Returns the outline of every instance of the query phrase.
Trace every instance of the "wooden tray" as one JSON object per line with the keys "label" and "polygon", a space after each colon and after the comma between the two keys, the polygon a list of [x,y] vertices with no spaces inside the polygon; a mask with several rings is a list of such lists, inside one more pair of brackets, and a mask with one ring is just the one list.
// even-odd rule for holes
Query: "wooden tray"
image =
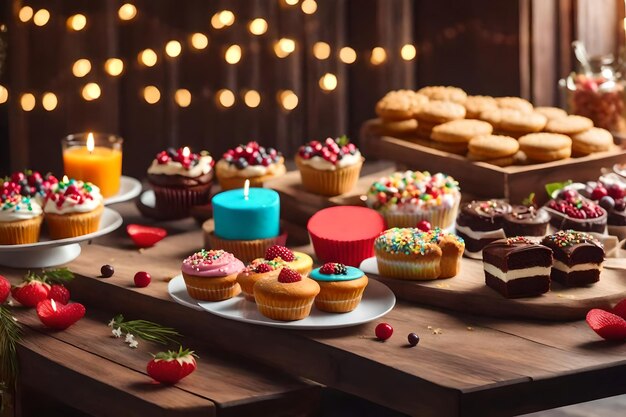
{"label": "wooden tray", "polygon": [[429,281],[409,281],[387,278],[371,273],[372,267],[376,265],[375,258],[368,258],[361,266],[368,276],[384,283],[401,299],[422,304],[446,308],[468,313],[500,318],[505,317],[520,317],[550,320],[576,320],[584,318],[589,310],[595,308],[609,309],[626,297],[626,274],[624,270],[604,268],[599,282],[589,287],[577,288],[567,288],[553,281],[551,291],[541,296],[528,298],[508,299],[485,285],[484,273],[481,261],[463,258],[460,272],[455,278]]}
{"label": "wooden tray", "polygon": [[488,198],[503,197],[514,203],[519,203],[531,193],[536,193],[538,204],[542,204],[549,198],[543,188],[546,183],[570,180],[583,182],[597,179],[603,167],[611,167],[616,163],[626,161],[626,149],[617,146],[613,151],[595,153],[588,156],[546,163],[505,167],[499,167],[482,162],[473,162],[462,156],[438,150],[401,139],[383,136],[377,134],[378,119],[368,121],[362,126],[359,146],[365,157],[372,156],[392,160],[405,165],[410,169],[415,169],[447,173],[459,181],[463,193],[468,192],[479,197]]}

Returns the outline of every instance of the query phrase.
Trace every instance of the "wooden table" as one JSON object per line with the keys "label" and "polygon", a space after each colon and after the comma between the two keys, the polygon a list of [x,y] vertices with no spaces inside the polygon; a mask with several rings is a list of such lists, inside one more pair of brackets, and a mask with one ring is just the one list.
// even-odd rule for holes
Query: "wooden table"
{"label": "wooden table", "polygon": [[[191,220],[165,224],[171,235],[151,249],[137,251],[122,230],[82,249],[84,254],[69,266],[79,276],[71,285],[73,297],[95,312],[92,320],[103,322],[99,310],[124,313],[127,317],[148,319],[177,328],[188,337],[187,344],[193,347],[197,345],[212,352],[227,352],[226,360],[253,360],[257,367],[240,366],[239,369],[254,369],[254,378],[273,377],[265,393],[279,386],[286,397],[308,392],[298,379],[273,380],[277,369],[298,378],[305,378],[370,400],[409,415],[434,416],[515,415],[620,394],[626,392],[626,345],[603,342],[582,322],[553,322],[505,320],[466,315],[401,302],[383,319],[395,328],[394,336],[384,344],[373,337],[376,322],[351,328],[322,331],[290,331],[236,322],[186,308],[171,301],[167,293],[167,281],[178,273],[181,259],[201,246],[202,238],[199,228]],[[55,334],[54,338],[109,360],[120,361],[103,345],[84,344],[73,335],[80,330],[78,324],[74,330]],[[132,286],[132,277],[137,270],[147,270],[153,275],[153,282],[148,288],[138,289]],[[127,222],[150,223],[138,218],[134,206],[122,204],[115,207],[123,213]],[[98,279],[100,264],[114,264],[117,273],[110,279]],[[406,334],[417,332],[421,338],[420,344],[412,349],[406,345]],[[121,366],[139,372],[139,364],[129,360]],[[203,354],[202,362],[214,361],[212,354]],[[188,391],[188,383],[184,382],[175,390]],[[90,324],[91,317],[79,326]],[[31,343],[31,337],[26,337],[25,344]],[[203,395],[210,399],[214,392]]]}

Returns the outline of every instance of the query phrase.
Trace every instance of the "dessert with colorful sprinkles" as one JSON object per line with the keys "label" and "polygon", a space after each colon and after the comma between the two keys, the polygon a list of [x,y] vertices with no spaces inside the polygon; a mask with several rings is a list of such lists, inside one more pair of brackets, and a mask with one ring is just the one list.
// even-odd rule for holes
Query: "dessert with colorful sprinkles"
{"label": "dessert with colorful sprinkles", "polygon": [[599,205],[583,197],[575,189],[564,189],[558,194],[557,198],[550,200],[545,207],[551,217],[550,223],[553,228],[557,230],[565,230],[572,229],[577,231],[603,233],[606,231],[607,221],[607,211]]}
{"label": "dessert with colorful sprinkles", "polygon": [[551,279],[569,287],[585,286],[599,281],[603,263],[605,256],[604,249],[601,243],[591,235],[587,233],[571,230],[559,231],[557,233],[544,237],[542,244],[552,249],[554,256],[554,262],[551,272]]}
{"label": "dessert with colorful sprinkles", "polygon": [[[306,276],[311,272],[313,265],[313,261],[310,256],[302,252],[293,251],[281,245],[273,245],[266,250],[264,261],[272,261],[283,263],[290,268],[295,270],[299,273]],[[258,261],[263,261],[259,259]]]}
{"label": "dessert with colorful sprinkles", "polygon": [[446,174],[438,173],[432,175],[428,172],[410,171],[396,172],[373,183],[367,194],[367,205],[381,213],[385,218],[388,227],[413,227],[419,222],[424,220],[429,222],[433,227],[448,228],[453,225],[461,198],[458,182]]}
{"label": "dessert with colorful sprinkles", "polygon": [[244,187],[245,180],[249,178],[251,187],[263,187],[264,182],[270,179],[284,174],[286,171],[282,154],[272,147],[265,148],[255,141],[251,141],[246,144],[242,144],[224,153],[222,157],[215,166],[215,173],[222,189],[226,190]]}
{"label": "dessert with colorful sprinkles", "polygon": [[463,204],[456,222],[456,233],[465,240],[466,248],[465,255],[471,258],[478,259],[482,259],[482,249],[488,244],[496,240],[506,237],[504,230],[504,216],[512,211],[511,205],[501,200],[491,199],[492,200],[474,201]]}
{"label": "dessert with colorful sprinkles", "polygon": [[552,263],[552,249],[532,241],[524,237],[512,237],[497,240],[487,245],[483,250],[483,265],[485,273],[486,285],[508,298],[514,298],[536,296],[548,292],[550,288],[550,274]]}
{"label": "dessert with colorful sprinkles", "polygon": [[432,237],[427,235],[421,230],[414,228],[392,228],[384,232],[375,240],[374,247],[379,272],[381,276],[407,280],[430,280],[440,277],[442,250],[436,242],[432,241]]}
{"label": "dessert with colorful sprinkles", "polygon": [[8,187],[12,188],[14,192],[23,196],[33,198],[39,205],[43,204],[46,195],[52,186],[58,182],[57,178],[50,174],[43,175],[39,172],[28,169],[23,171],[17,171],[11,174],[11,176],[0,181],[3,188]]}
{"label": "dessert with colorful sprinkles", "polygon": [[183,262],[181,268],[188,294],[194,299],[206,301],[219,301],[231,298],[237,295],[242,291],[237,281],[238,274],[245,268],[244,264],[231,253],[220,250],[207,250],[203,249],[186,258]]}
{"label": "dessert with colorful sprinkles", "polygon": [[254,302],[255,300],[253,289],[255,283],[263,278],[270,277],[277,277],[281,269],[287,264],[278,258],[270,260],[262,259],[257,259],[253,261],[242,271],[237,275],[237,281],[241,287],[243,295],[246,300]]}
{"label": "dessert with colorful sprinkles", "polygon": [[92,233],[98,230],[101,216],[104,209],[102,196],[97,185],[64,177],[62,181],[52,185],[45,199],[43,209],[50,238],[55,239],[70,238]]}
{"label": "dessert with colorful sprinkles", "polygon": [[368,283],[368,278],[360,269],[339,263],[326,263],[322,267],[314,269],[309,276],[318,283],[320,287],[320,292],[315,299],[315,305],[318,310],[334,313],[344,313],[349,312],[355,309],[361,301],[363,293]]}
{"label": "dessert with colorful sprinkles", "polygon": [[36,243],[39,239],[40,230],[43,219],[43,212],[41,206],[32,198],[18,194],[10,193],[8,188],[3,187],[0,197],[0,245],[8,245]]}
{"label": "dessert with colorful sprinkles", "polygon": [[440,248],[442,252],[442,255],[440,263],[440,273],[438,278],[450,278],[456,276],[460,270],[461,264],[461,259],[465,249],[464,239],[450,232],[442,231],[439,227],[432,230],[424,232],[424,239],[437,244]]}
{"label": "dessert with colorful sprinkles", "polygon": [[364,159],[355,145],[344,135],[338,138],[328,138],[322,142],[314,140],[300,147],[295,159],[296,164],[300,172],[303,186],[309,192],[326,196],[332,196],[347,193],[354,187],[358,179]]}

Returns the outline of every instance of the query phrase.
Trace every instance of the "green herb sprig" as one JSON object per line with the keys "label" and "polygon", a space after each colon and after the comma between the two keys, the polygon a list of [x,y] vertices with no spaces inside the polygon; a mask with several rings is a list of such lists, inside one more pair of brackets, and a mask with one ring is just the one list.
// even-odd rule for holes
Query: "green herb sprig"
{"label": "green herb sprig", "polygon": [[175,329],[163,326],[156,323],[144,320],[137,320],[125,321],[123,314],[117,314],[108,325],[114,330],[118,329],[128,334],[129,333],[137,337],[139,337],[147,341],[159,343],[164,345],[173,344],[179,345],[180,343],[177,339],[183,336],[175,330]]}

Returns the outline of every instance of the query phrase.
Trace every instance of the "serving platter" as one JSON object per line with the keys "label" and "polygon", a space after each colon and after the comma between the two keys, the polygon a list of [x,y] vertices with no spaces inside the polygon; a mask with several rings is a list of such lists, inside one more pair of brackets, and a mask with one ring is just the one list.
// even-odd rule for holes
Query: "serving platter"
{"label": "serving platter", "polygon": [[140,194],[142,189],[142,185],[140,181],[132,177],[126,176],[122,176],[120,180],[120,188],[119,192],[115,195],[104,199],[104,204],[107,205],[114,204],[131,200],[136,197]]}

